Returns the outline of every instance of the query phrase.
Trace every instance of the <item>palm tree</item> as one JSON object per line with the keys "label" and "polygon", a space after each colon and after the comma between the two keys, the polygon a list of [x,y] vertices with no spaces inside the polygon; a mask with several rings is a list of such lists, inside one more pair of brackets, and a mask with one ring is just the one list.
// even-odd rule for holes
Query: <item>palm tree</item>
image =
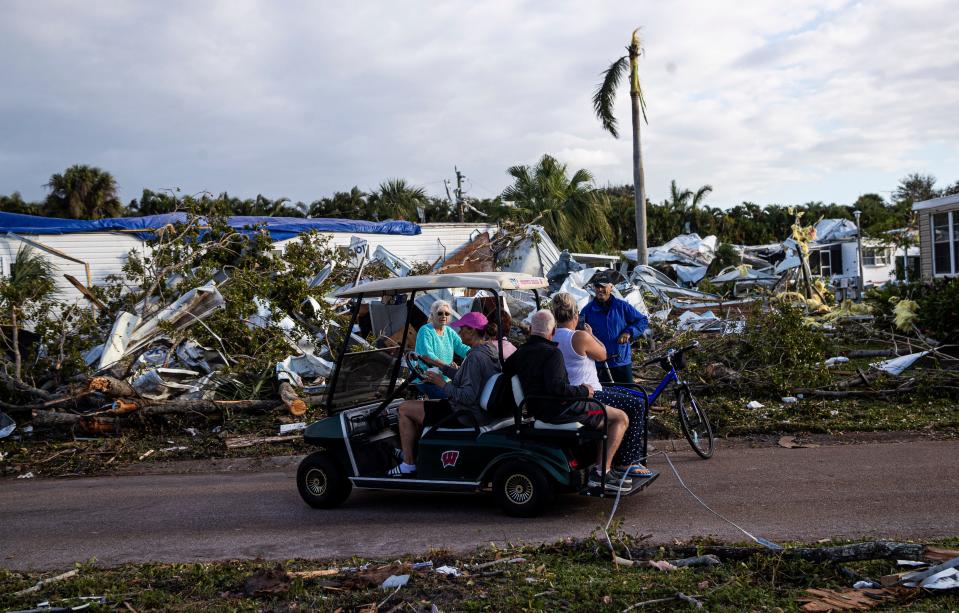
{"label": "palm tree", "polygon": [[642,50],[637,28],[633,32],[630,44],[626,49],[628,54],[614,61],[604,73],[604,77],[593,96],[594,110],[604,129],[618,139],[616,120],[613,111],[616,91],[625,73],[629,70],[633,145],[633,166],[635,213],[635,220],[638,262],[644,265],[648,263],[647,246],[646,198],[644,170],[640,136],[640,118],[646,120],[644,99],[638,75],[638,60]]}
{"label": "palm tree", "polygon": [[593,177],[588,170],[580,169],[568,178],[566,166],[549,155],[544,155],[535,166],[518,165],[509,168],[507,172],[514,180],[514,184],[503,190],[502,199],[515,202],[514,214],[527,222],[538,221],[552,237],[567,245],[586,244],[594,240],[608,241],[611,233],[607,215],[608,202],[597,195],[592,188]]}
{"label": "palm tree", "polygon": [[62,174],[53,174],[46,186],[52,191],[46,200],[44,210],[46,215],[80,219],[97,219],[120,216],[123,212],[123,206],[117,195],[117,182],[111,174],[98,168],[85,165],[73,165]]}
{"label": "palm tree", "polygon": [[53,266],[48,260],[27,245],[23,245],[18,251],[15,259],[11,266],[10,276],[0,281],[0,301],[9,315],[12,334],[10,348],[14,356],[14,376],[16,380],[21,381],[22,358],[19,345],[19,330],[24,318],[22,316],[25,306],[37,303],[52,294],[55,289]]}
{"label": "palm tree", "polygon": [[677,185],[676,181],[672,179],[670,189],[670,199],[666,203],[668,208],[672,210],[678,217],[684,220],[682,232],[687,233],[690,231],[686,226],[689,221],[690,215],[695,216],[697,207],[713,189],[711,185],[705,185],[701,187],[695,192],[688,189],[680,190]]}
{"label": "palm tree", "polygon": [[375,217],[380,218],[414,220],[418,219],[417,207],[425,207],[429,201],[424,189],[407,183],[404,179],[397,179],[393,178],[382,182],[377,191],[371,197]]}
{"label": "palm tree", "polygon": [[358,186],[354,186],[349,192],[335,192],[333,196],[315,201],[310,204],[309,217],[320,217],[362,219],[367,216],[368,212],[367,194],[358,188]]}

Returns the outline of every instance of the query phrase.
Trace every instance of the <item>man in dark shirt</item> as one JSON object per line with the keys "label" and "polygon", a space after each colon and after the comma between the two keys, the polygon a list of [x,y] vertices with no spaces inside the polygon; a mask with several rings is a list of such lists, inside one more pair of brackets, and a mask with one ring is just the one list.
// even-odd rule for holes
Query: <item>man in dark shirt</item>
{"label": "man in dark shirt", "polygon": [[[530,410],[537,419],[552,423],[566,423],[579,422],[591,428],[603,428],[603,412],[595,403],[584,401],[593,396],[593,388],[587,384],[570,385],[562,354],[556,343],[551,341],[556,324],[550,310],[541,310],[532,315],[529,340],[505,361],[503,371],[506,377],[518,376]],[[628,417],[622,410],[606,406],[606,413],[609,419],[607,456],[605,460],[605,470],[608,474],[606,488],[612,491],[630,490],[632,481],[620,472],[611,469],[612,460],[621,442],[628,424]],[[597,453],[597,464],[589,472],[589,487],[595,487],[601,484],[600,468],[604,461],[601,445]],[[545,395],[569,399],[568,401],[542,400],[530,397]]]}

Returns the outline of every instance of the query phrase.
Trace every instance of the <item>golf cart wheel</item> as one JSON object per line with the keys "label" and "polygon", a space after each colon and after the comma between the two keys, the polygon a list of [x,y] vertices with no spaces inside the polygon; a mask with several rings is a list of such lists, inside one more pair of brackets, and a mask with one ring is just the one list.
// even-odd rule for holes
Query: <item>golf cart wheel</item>
{"label": "golf cart wheel", "polygon": [[325,452],[316,452],[306,457],[301,463],[297,472],[297,484],[300,495],[307,504],[314,508],[333,508],[341,504],[350,494],[352,485],[341,466],[336,462]]}
{"label": "golf cart wheel", "polygon": [[679,392],[677,405],[682,429],[685,436],[694,451],[703,459],[708,459],[712,456],[714,448],[714,436],[709,420],[690,391],[686,389]]}
{"label": "golf cart wheel", "polygon": [[540,514],[548,501],[552,498],[552,488],[548,479],[538,467],[530,463],[514,461],[506,464],[498,470],[493,483],[493,491],[501,508],[505,514],[516,517],[533,517]]}

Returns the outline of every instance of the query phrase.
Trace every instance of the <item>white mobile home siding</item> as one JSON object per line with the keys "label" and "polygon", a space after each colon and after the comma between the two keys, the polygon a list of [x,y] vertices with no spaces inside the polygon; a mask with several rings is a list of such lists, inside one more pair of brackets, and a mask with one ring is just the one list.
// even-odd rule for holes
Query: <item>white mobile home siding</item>
{"label": "white mobile home siding", "polygon": [[[431,264],[437,261],[448,257],[478,234],[484,232],[489,232],[491,236],[498,230],[498,226],[491,224],[482,224],[436,223],[434,224],[421,224],[422,233],[418,235],[396,235],[353,233],[329,233],[333,244],[339,246],[348,246],[354,236],[368,241],[370,255],[379,244],[396,255],[405,259],[411,263],[426,262]],[[276,243],[275,248],[283,249],[290,240],[299,240],[294,238]]]}
{"label": "white mobile home siding", "polygon": [[[34,247],[35,253],[40,254],[53,264],[59,298],[67,302],[79,301],[83,299],[79,291],[68,281],[64,278],[64,274],[69,274],[85,285],[91,284],[96,285],[104,284],[107,276],[122,274],[122,267],[131,251],[143,252],[145,243],[134,236],[121,233],[79,233],[56,235],[20,235],[24,238],[64,253],[89,265],[91,280],[87,279],[86,267],[82,264]],[[2,258],[2,275],[8,275],[20,247],[26,244],[15,236],[3,235],[0,239],[0,258]]]}

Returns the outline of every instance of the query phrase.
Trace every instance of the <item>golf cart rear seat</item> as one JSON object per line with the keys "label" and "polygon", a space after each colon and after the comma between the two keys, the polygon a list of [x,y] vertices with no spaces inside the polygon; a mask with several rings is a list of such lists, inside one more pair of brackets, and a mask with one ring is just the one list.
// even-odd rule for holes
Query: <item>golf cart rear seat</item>
{"label": "golf cart rear seat", "polygon": [[[535,419],[532,426],[534,430],[575,432],[584,426],[582,423],[577,422],[556,424]],[[525,396],[518,376],[514,375],[511,380],[512,391],[516,405],[522,409],[525,400]]]}
{"label": "golf cart rear seat", "polygon": [[[485,411],[489,410],[488,406],[492,393],[497,381],[502,373],[496,373],[487,380],[480,395],[480,406]],[[514,417],[510,416],[498,419],[479,428],[479,435],[504,428],[514,424]],[[434,429],[437,432],[475,432],[476,428],[471,426],[453,427],[442,426]],[[424,435],[432,429],[431,427],[425,427],[422,435]]]}

